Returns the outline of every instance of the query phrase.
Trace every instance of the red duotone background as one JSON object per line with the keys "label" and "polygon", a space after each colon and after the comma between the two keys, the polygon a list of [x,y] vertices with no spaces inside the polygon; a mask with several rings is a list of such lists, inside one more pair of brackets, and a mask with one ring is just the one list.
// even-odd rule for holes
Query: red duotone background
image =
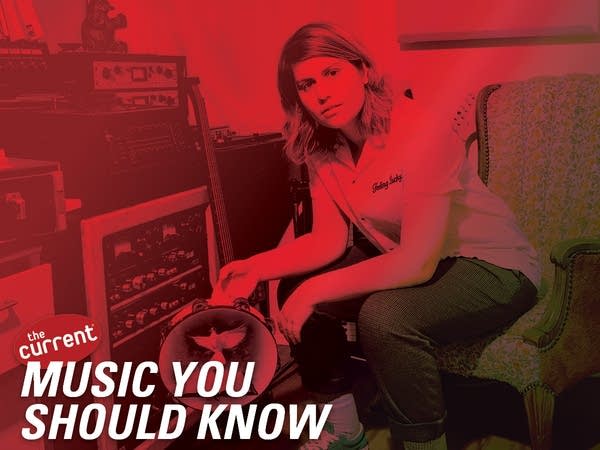
{"label": "red duotone background", "polygon": [[[410,88],[414,94],[434,107],[450,122],[468,97],[475,94],[486,84],[545,75],[600,72],[600,44],[588,38],[599,31],[600,8],[594,0],[562,1],[496,1],[461,0],[454,2],[417,0],[305,0],[299,1],[257,0],[112,0],[116,12],[127,15],[128,26],[116,33],[116,38],[125,41],[133,54],[180,55],[187,57],[187,75],[199,77],[211,128],[226,125],[239,135],[279,131],[284,119],[277,92],[276,71],[279,53],[284,42],[299,26],[312,21],[332,21],[354,33],[371,51],[383,72],[388,75],[397,89]],[[80,42],[80,26],[85,14],[86,0],[34,0],[42,31],[42,37],[48,44],[51,53],[58,52],[60,42]],[[41,442],[28,443],[20,438],[19,413],[2,413],[0,423],[0,449],[15,450],[45,448]],[[18,400],[22,371],[3,375],[0,400],[3,411],[11,408],[6,403]],[[27,285],[25,292],[32,311],[36,309],[36,302],[48,303],[49,274],[43,269],[39,275],[40,282]],[[417,44],[424,40],[442,41],[426,48]],[[0,354],[0,361],[14,360],[13,352]],[[231,176],[245,177],[245,167],[240,166]],[[456,38],[472,38],[466,46],[456,45]],[[544,38],[514,41],[509,38],[539,36]],[[60,245],[71,245],[59,240],[53,251],[61,253]],[[77,304],[71,312],[86,313]],[[35,133],[35,129],[24,129],[23,133]],[[151,184],[153,179],[140,181]]]}

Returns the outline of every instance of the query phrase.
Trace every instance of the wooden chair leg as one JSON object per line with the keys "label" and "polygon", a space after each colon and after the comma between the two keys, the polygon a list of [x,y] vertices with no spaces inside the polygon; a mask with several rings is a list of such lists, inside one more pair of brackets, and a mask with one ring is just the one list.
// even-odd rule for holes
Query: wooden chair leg
{"label": "wooden chair leg", "polygon": [[552,446],[552,429],[554,412],[555,396],[554,392],[549,388],[541,385],[537,385],[524,392],[524,402],[528,420],[530,440],[532,450],[551,450]]}

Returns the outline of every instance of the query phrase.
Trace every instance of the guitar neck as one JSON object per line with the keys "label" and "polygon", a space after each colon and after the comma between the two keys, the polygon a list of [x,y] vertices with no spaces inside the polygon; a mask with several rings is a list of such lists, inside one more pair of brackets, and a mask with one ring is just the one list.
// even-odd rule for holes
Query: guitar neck
{"label": "guitar neck", "polygon": [[221,181],[219,175],[215,151],[213,143],[209,133],[209,125],[205,102],[199,88],[199,82],[195,77],[189,80],[191,89],[190,91],[196,122],[200,135],[205,158],[207,164],[207,168],[209,188],[213,202],[213,211],[219,256],[222,265],[232,261],[234,257],[230,231],[228,223]]}

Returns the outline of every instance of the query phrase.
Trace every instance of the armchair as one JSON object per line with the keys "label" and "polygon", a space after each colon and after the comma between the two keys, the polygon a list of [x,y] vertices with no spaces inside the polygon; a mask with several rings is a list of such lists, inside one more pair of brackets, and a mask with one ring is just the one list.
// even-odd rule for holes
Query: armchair
{"label": "armchair", "polygon": [[543,266],[543,281],[536,306],[501,333],[470,342],[449,345],[438,350],[438,363],[443,371],[465,376],[497,380],[510,384],[523,395],[533,450],[549,450],[552,446],[552,427],[555,397],[566,389],[586,377],[600,372],[600,289],[598,282],[600,275],[600,75],[573,74],[557,77],[542,77],[487,86],[478,95],[476,113],[479,175],[490,188],[507,202],[517,217],[518,222],[540,255]]}

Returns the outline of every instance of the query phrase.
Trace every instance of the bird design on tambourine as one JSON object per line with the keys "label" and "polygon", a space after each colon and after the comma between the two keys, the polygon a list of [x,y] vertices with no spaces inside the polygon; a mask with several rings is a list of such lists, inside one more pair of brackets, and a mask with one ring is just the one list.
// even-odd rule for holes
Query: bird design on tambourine
{"label": "bird design on tambourine", "polygon": [[223,353],[224,350],[232,350],[240,344],[247,335],[247,328],[245,325],[241,325],[233,329],[217,332],[215,328],[211,326],[209,336],[189,336],[196,345],[212,352],[213,353],[212,360],[222,362],[224,365],[227,361]]}
{"label": "bird design on tambourine", "polygon": [[[208,335],[195,335],[189,334],[187,337],[192,341],[194,345],[205,351],[210,352],[210,360],[219,362],[223,364],[224,368],[223,380],[227,380],[229,376],[229,364],[231,361],[225,355],[226,352],[230,353],[237,361],[240,353],[246,353],[242,344],[247,336],[248,332],[247,326],[243,324],[234,328],[219,332],[215,327],[211,327]],[[238,388],[243,384],[244,374],[245,370],[241,369],[236,372],[235,376],[234,387]],[[182,396],[194,396],[198,395],[195,387],[191,387],[188,392],[187,385]],[[215,373],[211,370],[205,384],[209,386],[213,385]],[[216,395],[215,400],[219,400],[220,398],[229,397],[226,393],[223,384],[223,389]],[[258,393],[252,382],[247,395],[257,395]]]}

